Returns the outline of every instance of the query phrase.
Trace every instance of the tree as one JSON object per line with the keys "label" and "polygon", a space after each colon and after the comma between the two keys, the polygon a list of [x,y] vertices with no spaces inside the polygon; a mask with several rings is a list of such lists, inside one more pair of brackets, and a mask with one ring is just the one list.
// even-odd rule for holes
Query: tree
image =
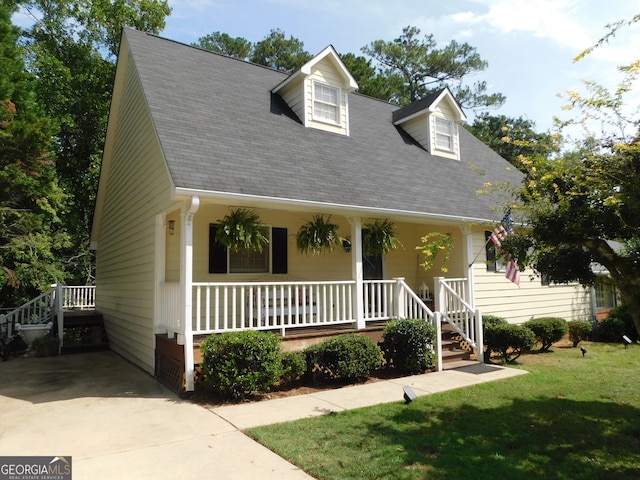
{"label": "tree", "polygon": [[379,73],[392,84],[400,86],[392,101],[401,105],[406,105],[427,95],[433,91],[448,85],[461,105],[468,108],[498,107],[504,103],[505,97],[498,93],[488,95],[486,82],[477,82],[471,87],[463,84],[463,80],[470,75],[484,70],[488,65],[471,46],[466,43],[461,44],[453,40],[444,48],[439,50],[432,34],[419,39],[420,29],[408,26],[403,29],[402,35],[392,41],[377,40],[362,48],[362,52],[372,57],[378,64]]}
{"label": "tree", "polygon": [[11,23],[10,17],[13,10],[6,5],[0,5],[0,263],[0,307],[14,307],[33,297],[54,283],[65,280],[64,268],[59,258],[60,251],[68,245],[68,235],[63,231],[59,213],[62,209],[65,196],[57,184],[52,139],[55,132],[54,126],[36,102],[33,90],[33,77],[27,73],[18,44],[18,31]]}
{"label": "tree", "polygon": [[122,27],[128,25],[142,31],[157,33],[164,27],[164,19],[171,12],[166,0],[27,0],[16,2],[34,18],[34,25],[22,33],[27,50],[28,68],[34,75],[34,87],[39,103],[46,108],[46,114],[57,124],[56,141],[57,171],[60,185],[68,195],[65,227],[72,237],[73,243],[64,256],[75,282],[86,282],[91,280],[92,260],[88,248],[89,238],[115,70],[115,63]]}
{"label": "tree", "polygon": [[249,58],[253,50],[252,43],[246,39],[241,37],[236,37],[234,38],[227,34],[217,31],[199,38],[197,42],[192,44],[194,46],[225,55],[245,60]]}
{"label": "tree", "polygon": [[291,36],[287,39],[284,32],[279,29],[272,29],[269,35],[254,45],[250,60],[255,63],[267,66],[273,69],[290,73],[298,69],[312,58],[311,54],[305,51],[303,42]]}
{"label": "tree", "polygon": [[358,92],[365,95],[389,101],[397,96],[396,92],[403,88],[399,82],[394,83],[376,71],[376,68],[371,65],[371,60],[361,56],[357,56],[352,53],[349,53],[340,55],[341,59],[356,81],[358,85]]}
{"label": "tree", "polygon": [[540,156],[548,158],[558,153],[560,137],[547,133],[536,133],[534,122],[521,118],[511,118],[503,115],[493,116],[485,112],[475,118],[473,124],[466,126],[472,133],[517,168],[521,169],[520,159]]}
{"label": "tree", "polygon": [[640,121],[637,113],[625,112],[624,94],[631,90],[640,72],[640,61],[620,68],[624,78],[613,92],[592,82],[587,83],[589,96],[570,91],[570,107],[580,111],[579,121],[586,127],[589,120],[598,119],[601,123],[601,133],[597,136],[589,133],[579,142],[577,150],[563,154],[558,160],[550,160],[539,155],[523,159],[524,181],[516,191],[516,200],[510,207],[521,216],[524,228],[509,237],[503,244],[505,253],[517,256],[520,267],[529,266],[548,276],[549,280],[561,283],[578,281],[584,285],[592,285],[596,279],[591,265],[596,262],[606,267],[619,291],[623,303],[628,306],[636,328],[640,333],[640,209],[640,137],[637,132]]}

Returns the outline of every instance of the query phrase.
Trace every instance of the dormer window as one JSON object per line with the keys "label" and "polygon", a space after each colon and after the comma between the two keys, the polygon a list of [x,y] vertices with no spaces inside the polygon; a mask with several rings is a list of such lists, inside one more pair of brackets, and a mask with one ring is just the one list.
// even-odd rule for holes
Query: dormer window
{"label": "dormer window", "polygon": [[348,136],[349,132],[349,94],[359,87],[333,47],[329,46],[274,88],[271,92],[279,95],[297,116],[305,127],[316,129]]}
{"label": "dormer window", "polygon": [[313,118],[316,120],[338,124],[339,122],[339,109],[340,89],[314,81],[313,84]]}
{"label": "dormer window", "polygon": [[392,113],[392,120],[394,125],[400,126],[423,148],[432,155],[456,160],[460,160],[460,151],[459,126],[466,118],[460,106],[449,90],[446,87]]}
{"label": "dormer window", "polygon": [[436,148],[453,152],[454,150],[454,126],[453,121],[449,120],[439,117],[435,117],[436,133]]}

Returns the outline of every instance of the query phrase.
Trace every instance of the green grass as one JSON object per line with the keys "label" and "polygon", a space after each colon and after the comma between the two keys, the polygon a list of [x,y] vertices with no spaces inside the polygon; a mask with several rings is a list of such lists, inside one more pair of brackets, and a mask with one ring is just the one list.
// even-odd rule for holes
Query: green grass
{"label": "green grass", "polygon": [[510,379],[418,398],[409,404],[398,402],[248,430],[248,434],[317,479],[532,479],[615,479],[640,478],[640,346],[633,345],[625,351],[624,346],[582,342],[588,352],[584,358],[578,348],[554,348],[552,353],[523,355],[516,367],[528,370],[529,374]]}

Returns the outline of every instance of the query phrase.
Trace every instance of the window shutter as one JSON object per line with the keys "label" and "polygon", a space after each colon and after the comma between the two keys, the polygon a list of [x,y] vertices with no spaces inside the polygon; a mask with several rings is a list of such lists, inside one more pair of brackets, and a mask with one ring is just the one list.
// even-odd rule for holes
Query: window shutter
{"label": "window shutter", "polygon": [[487,265],[487,271],[497,271],[496,258],[495,246],[490,238],[492,231],[485,231],[485,245]]}
{"label": "window shutter", "polygon": [[227,273],[227,248],[224,246],[216,242],[216,236],[218,225],[214,225],[210,225],[209,238],[209,273]]}
{"label": "window shutter", "polygon": [[272,273],[277,274],[284,274],[288,273],[288,264],[287,266],[288,255],[287,228],[272,228]]}

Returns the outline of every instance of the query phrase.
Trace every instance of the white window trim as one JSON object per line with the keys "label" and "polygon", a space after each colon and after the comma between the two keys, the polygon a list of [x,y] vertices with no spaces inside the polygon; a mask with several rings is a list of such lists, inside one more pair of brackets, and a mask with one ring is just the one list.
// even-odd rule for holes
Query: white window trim
{"label": "white window trim", "polygon": [[[339,87],[314,80],[312,82],[312,100],[311,98],[312,106],[312,120],[333,125],[342,126],[341,117],[341,109],[342,89]],[[336,90],[337,96],[337,102],[334,104],[316,98],[316,87],[318,86],[325,87]],[[318,103],[329,106],[336,109],[336,121],[316,114],[316,103]]]}
{"label": "white window trim", "polygon": [[[456,153],[456,137],[457,133],[456,129],[456,125],[454,121],[440,116],[434,116],[434,145],[437,150],[445,151],[447,152]],[[438,126],[439,121],[447,123],[450,127],[450,133],[443,133],[439,131]],[[448,137],[450,141],[450,146],[446,147],[439,144],[438,139],[439,136]]]}

